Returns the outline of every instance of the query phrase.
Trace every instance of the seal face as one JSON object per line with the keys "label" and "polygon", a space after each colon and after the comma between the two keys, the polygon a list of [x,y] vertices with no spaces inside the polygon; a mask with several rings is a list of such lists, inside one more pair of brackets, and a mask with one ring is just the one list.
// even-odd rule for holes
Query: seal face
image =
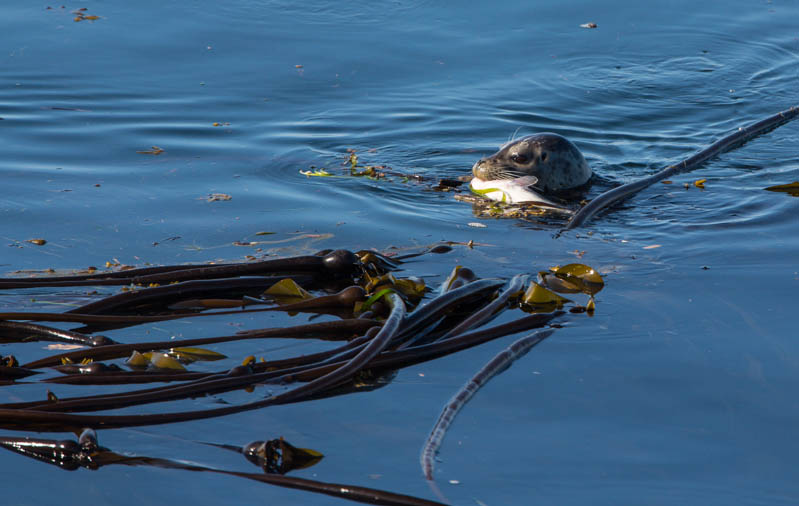
{"label": "seal face", "polygon": [[534,187],[546,193],[578,187],[587,183],[593,173],[582,154],[575,145],[562,136],[552,133],[539,133],[512,141],[502,146],[498,152],[475,163],[472,170],[475,177],[485,181],[504,179],[515,179],[527,176],[533,176],[538,179]]}

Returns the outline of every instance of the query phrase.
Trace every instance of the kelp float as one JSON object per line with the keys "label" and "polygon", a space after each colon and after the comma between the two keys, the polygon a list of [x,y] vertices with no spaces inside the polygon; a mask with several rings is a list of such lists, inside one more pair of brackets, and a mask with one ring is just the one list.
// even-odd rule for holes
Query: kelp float
{"label": "kelp float", "polygon": [[[399,369],[454,353],[500,337],[548,328],[523,338],[491,362],[467,386],[470,395],[459,394],[442,416],[424,451],[425,477],[432,479],[432,460],[457,410],[484,383],[550,333],[569,312],[591,314],[596,306],[593,297],[604,285],[601,276],[588,266],[574,263],[539,273],[537,284],[521,273],[510,280],[478,278],[470,269],[457,267],[435,293],[419,278],[398,276],[408,259],[428,253],[446,253],[451,247],[442,244],[422,252],[393,258],[371,251],[324,250],[314,255],[219,265],[180,265],[89,272],[67,276],[0,278],[0,289],[20,291],[48,288],[118,286],[123,291],[59,313],[21,311],[0,313],[0,340],[15,346],[18,352],[0,359],[0,385],[7,387],[22,383],[41,385],[41,397],[0,404],[0,428],[19,431],[75,433],[78,440],[2,436],[0,443],[4,448],[66,469],[99,468],[107,465],[150,466],[223,474],[375,504],[420,505],[438,503],[375,489],[282,476],[288,471],[315,464],[323,455],[313,450],[296,448],[280,437],[239,447],[225,443],[207,443],[222,449],[236,451],[264,469],[264,473],[229,471],[165,459],[116,453],[98,444],[97,430],[165,424],[216,417],[283,404],[304,402],[384,386]],[[156,321],[269,311],[334,315],[337,319],[291,326],[241,331],[231,335],[122,343],[113,331]],[[203,346],[272,338],[325,340],[338,343],[325,351],[265,361],[248,355],[239,365],[208,371],[210,365],[226,356]],[[245,389],[265,384],[280,386],[283,391],[253,401],[207,409],[184,410],[146,409],[154,404]],[[54,341],[69,350],[27,361],[20,360],[29,341]],[[59,384],[103,386],[108,392],[62,398],[53,392]],[[515,309],[525,311],[498,324],[489,323],[502,312]],[[557,293],[588,295],[586,305],[577,305]],[[83,325],[67,331],[41,322],[67,322]],[[123,391],[114,391],[114,385],[143,384]],[[191,363],[206,362],[205,370],[193,370]],[[133,408],[134,413],[104,413],[123,408]]]}

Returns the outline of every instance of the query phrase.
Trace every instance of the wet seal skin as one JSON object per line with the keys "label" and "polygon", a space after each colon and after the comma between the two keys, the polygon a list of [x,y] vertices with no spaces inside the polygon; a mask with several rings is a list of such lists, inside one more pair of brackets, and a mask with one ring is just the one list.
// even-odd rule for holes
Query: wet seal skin
{"label": "wet seal skin", "polygon": [[592,176],[592,171],[579,149],[567,139],[554,133],[538,133],[512,141],[504,145],[494,154],[475,163],[472,170],[475,177],[484,181],[507,179],[515,179],[531,176],[537,178],[534,188],[542,192],[547,193],[576,188],[586,184]]}

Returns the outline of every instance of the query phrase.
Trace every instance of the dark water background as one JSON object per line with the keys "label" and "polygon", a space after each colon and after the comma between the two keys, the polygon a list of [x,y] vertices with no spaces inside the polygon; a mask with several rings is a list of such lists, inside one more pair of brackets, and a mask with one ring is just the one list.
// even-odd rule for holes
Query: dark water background
{"label": "dark water background", "polygon": [[[508,276],[577,260],[575,254],[607,275],[594,318],[579,316],[486,387],[461,414],[443,445],[435,479],[455,504],[797,504],[799,354],[796,315],[799,287],[799,199],[762,189],[799,179],[799,122],[788,124],[665,185],[653,187],[579,231],[553,239],[553,229],[510,220],[478,220],[469,205],[418,184],[347,178],[307,178],[297,172],[313,165],[339,170],[348,149],[356,149],[361,161],[434,177],[456,177],[511,136],[550,130],[569,137],[583,150],[599,177],[590,195],[659,170],[739,127],[799,103],[799,1],[660,2],[463,2],[452,6],[426,1],[361,2],[236,0],[224,2],[95,2],[56,4],[5,1],[0,22],[0,266],[3,270],[98,267],[113,259],[135,265],[242,259],[256,249],[231,245],[235,241],[269,240],[260,253],[295,254],[326,248],[404,248],[446,240],[484,243],[420,262],[409,268],[432,284],[457,263],[486,276]],[[433,498],[418,468],[418,452],[441,407],[459,386],[513,337],[402,371],[392,384],[373,392],[262,410],[209,421],[100,433],[100,444],[133,454],[175,458],[228,469],[253,470],[238,455],[194,443],[200,441],[236,444],[279,436],[327,455],[320,464],[294,475],[374,487]],[[70,473],[5,452],[0,455],[3,504],[334,504],[337,500],[230,478],[154,469],[111,468]],[[226,335],[233,330],[294,323],[279,315],[164,323],[114,334],[119,340]],[[83,291],[0,293],[2,307],[48,311],[50,303],[83,301]],[[234,363],[251,353],[273,357],[301,354],[324,345],[252,341],[223,348]],[[44,397],[42,386],[3,387],[2,402]],[[43,343],[0,346],[26,361],[45,354]],[[218,397],[169,404],[170,409],[215,407]],[[101,19],[75,23],[70,11],[82,7]],[[220,395],[228,402],[243,402],[266,391]],[[213,192],[230,194],[230,202],[206,202]],[[167,151],[159,156],[137,154],[155,144]],[[43,248],[19,241],[42,237],[49,242]],[[706,177],[705,191],[682,185]],[[59,397],[78,391],[59,385]],[[593,20],[595,31],[578,27]]]}

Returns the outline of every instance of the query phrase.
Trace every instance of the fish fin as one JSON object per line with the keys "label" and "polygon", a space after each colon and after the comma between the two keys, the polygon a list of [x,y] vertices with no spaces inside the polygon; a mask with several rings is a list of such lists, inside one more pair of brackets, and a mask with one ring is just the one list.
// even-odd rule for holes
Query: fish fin
{"label": "fish fin", "polygon": [[531,175],[529,176],[525,176],[511,180],[516,184],[527,187],[535,185],[538,181],[537,177]]}

